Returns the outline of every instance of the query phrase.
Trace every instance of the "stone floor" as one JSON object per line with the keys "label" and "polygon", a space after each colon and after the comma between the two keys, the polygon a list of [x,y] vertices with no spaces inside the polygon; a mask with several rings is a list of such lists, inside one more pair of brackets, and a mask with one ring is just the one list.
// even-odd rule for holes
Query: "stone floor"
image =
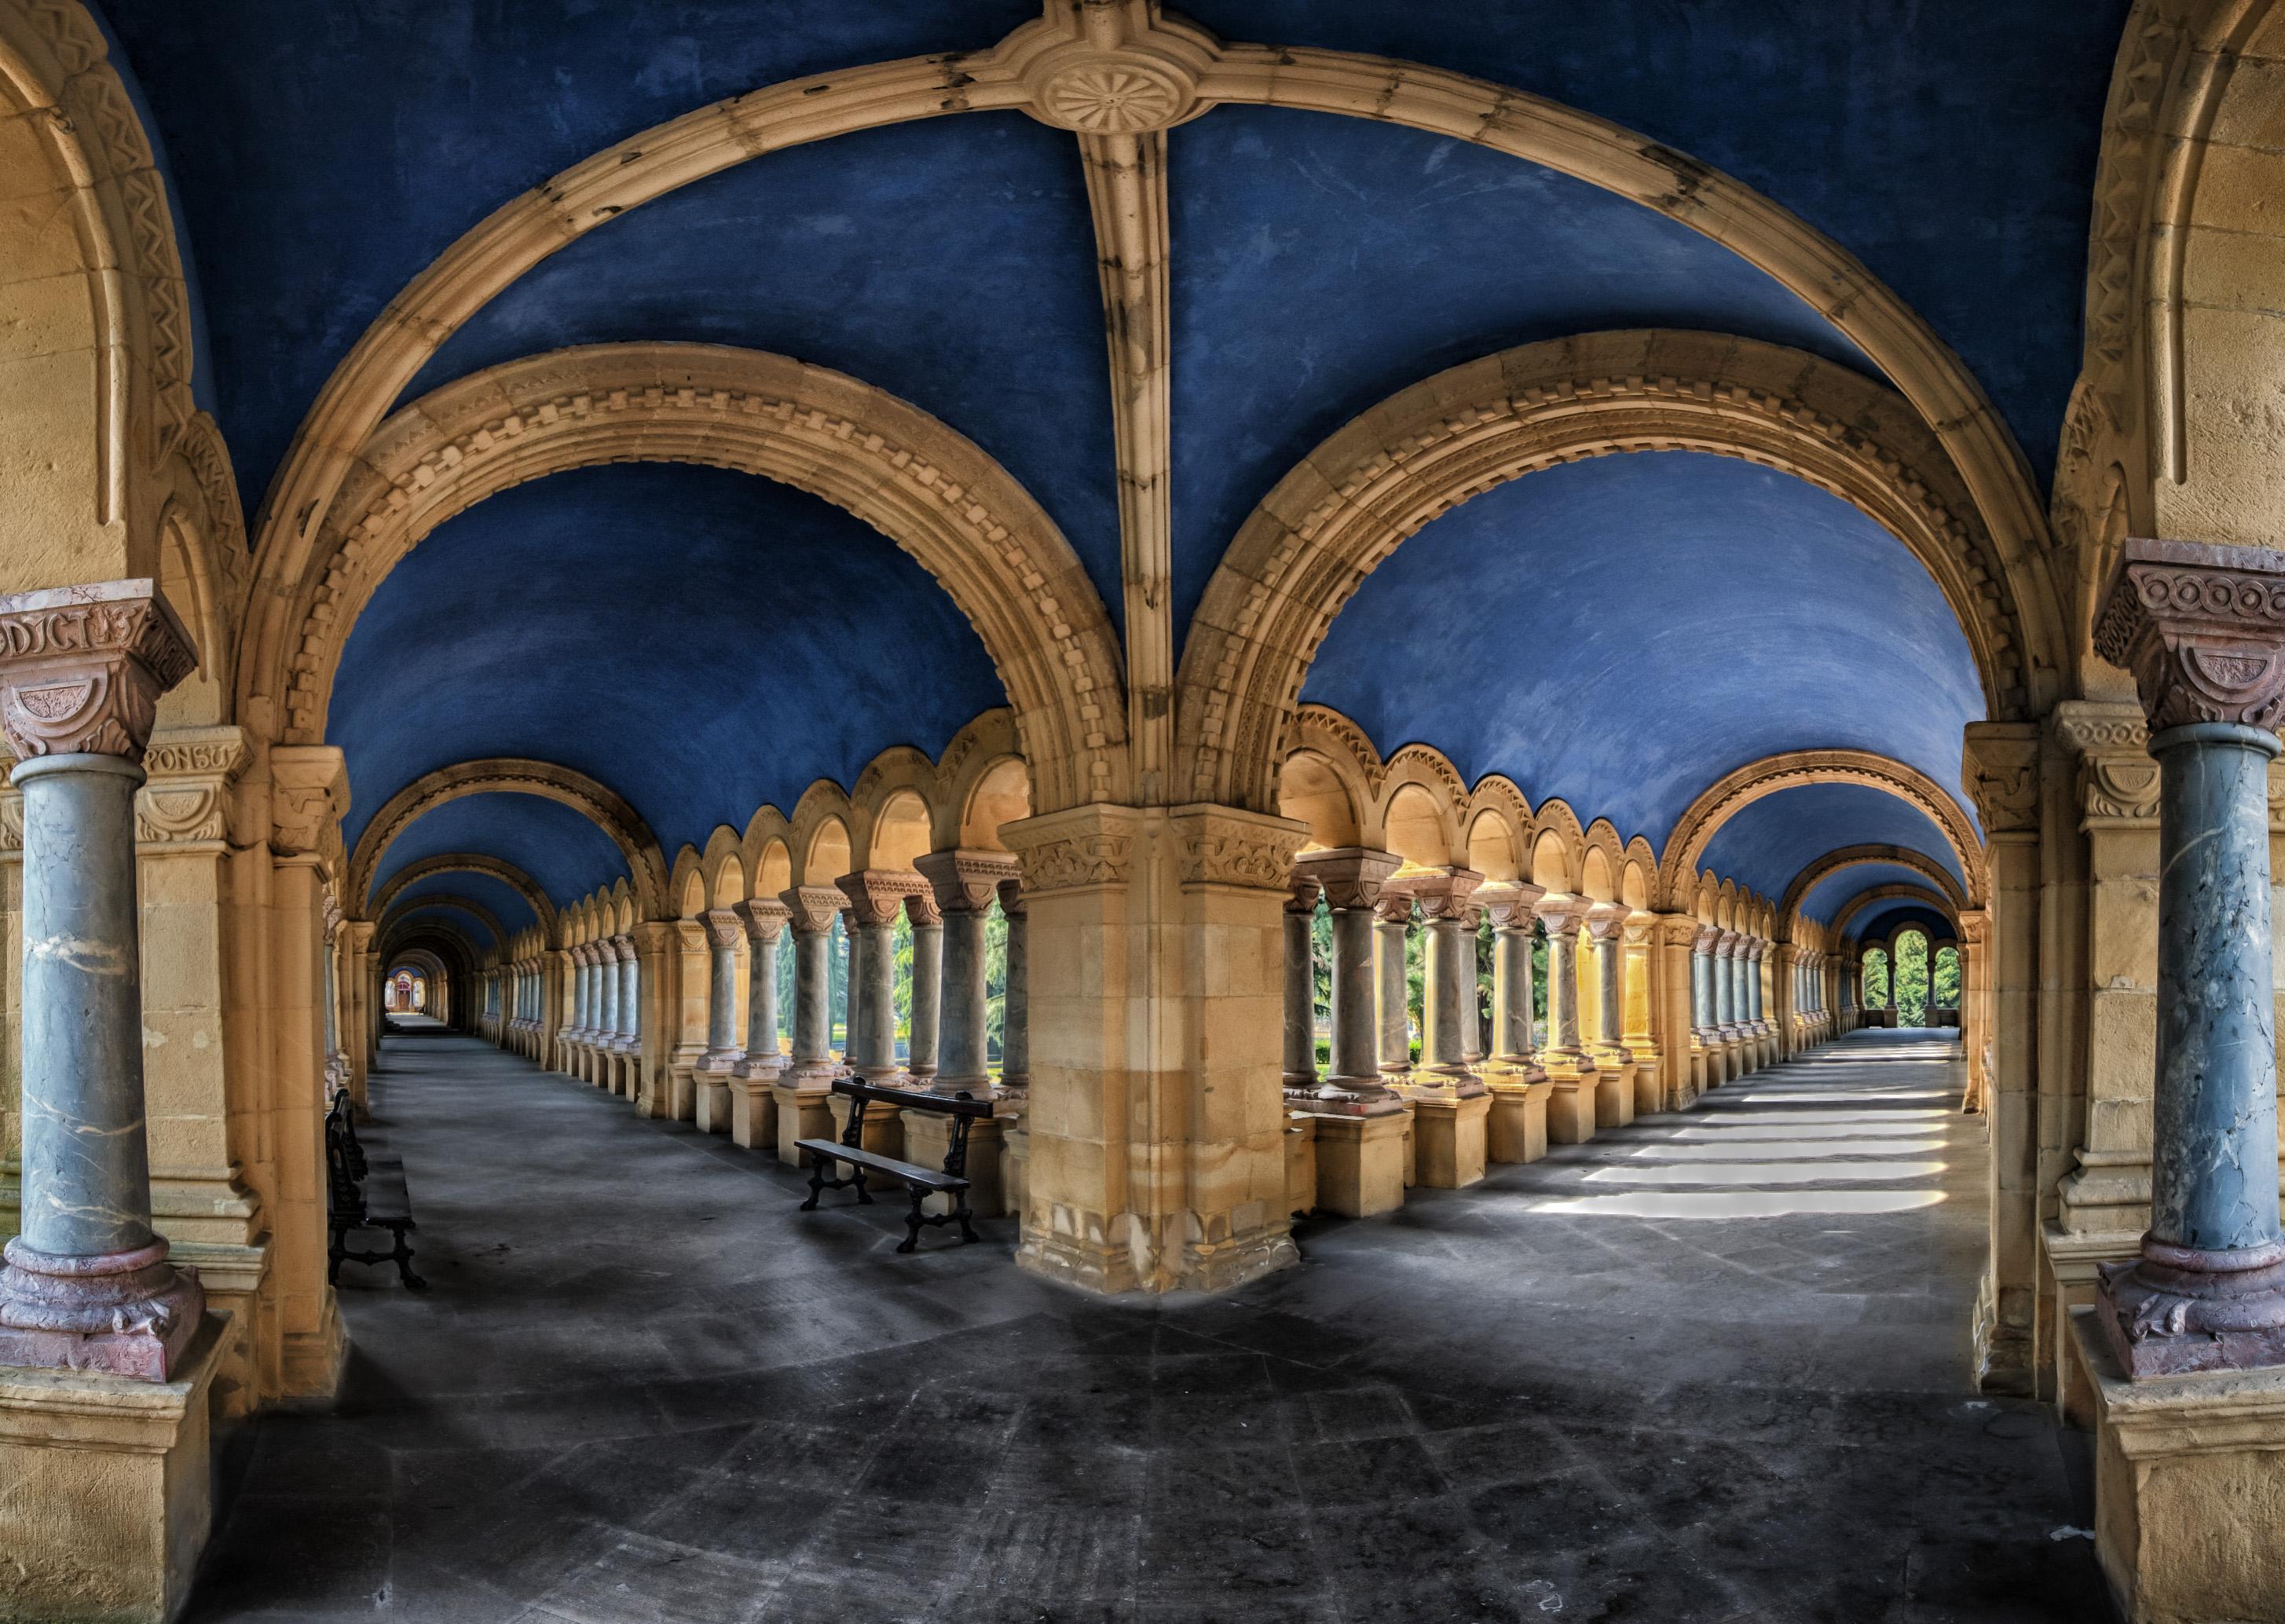
{"label": "stone floor", "polygon": [[2099,1620],[2108,1617],[2088,1540],[2083,1451],[2038,1408],[1972,1394],[1966,1332],[1983,1223],[1982,1127],[1954,1114],[1959,1068],[1930,1034],[1863,1033],[1804,1060],[1457,1194],[1421,1191],[1392,1220],[1305,1224],[1307,1264],[1229,1298],[1137,1305],[1091,1302],[1017,1274],[1008,1221],[965,1250],[935,1235],[907,1259],[891,1206],[797,1213],[797,1175],[460,1037],[392,1037],[374,1101],[414,1187],[428,1295],[404,1294],[386,1271],[351,1269],[342,1293],[356,1352],[338,1415],[265,1419],[232,1449],[234,1492],[192,1608],[197,1624],[241,1620],[945,1621],[948,1624],[1317,1624],[1525,1619],[1790,1621]]}

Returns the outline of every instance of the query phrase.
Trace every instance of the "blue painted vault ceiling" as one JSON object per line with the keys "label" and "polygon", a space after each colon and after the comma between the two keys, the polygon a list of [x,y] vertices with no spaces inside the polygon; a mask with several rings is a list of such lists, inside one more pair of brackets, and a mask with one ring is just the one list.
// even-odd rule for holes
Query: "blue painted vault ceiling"
{"label": "blue painted vault ceiling", "polygon": [[537,915],[520,892],[506,883],[490,875],[469,871],[454,871],[427,876],[412,883],[399,894],[398,902],[408,904],[414,899],[444,896],[460,896],[490,910],[505,929],[514,933],[537,923]]}
{"label": "blue painted vault ceiling", "polygon": [[1845,868],[1819,882],[1804,895],[1800,905],[1804,916],[1830,925],[1850,901],[1882,886],[1908,883],[1932,892],[1937,889],[1922,873],[1899,864],[1869,864]]}
{"label": "blue painted vault ceiling", "polygon": [[[1864,785],[1834,783],[1786,788],[1752,803],[1724,823],[1708,845],[1700,865],[1773,898],[1781,898],[1795,876],[1828,851],[1856,845],[1885,845],[1904,848],[1928,858],[1964,887],[1961,867],[1936,825],[1917,807],[1884,791]],[[1851,883],[1846,895],[1868,888],[1867,883]],[[1850,875],[1872,875],[1868,867],[1847,871]]]}
{"label": "blue painted vault ceiling", "polygon": [[[492,211],[574,162],[710,102],[806,74],[988,45],[1039,12],[1036,0],[892,5],[797,0],[101,0],[156,129],[201,308],[199,390],[220,417],[251,515],[333,368],[420,270]],[[1932,583],[1898,545],[1838,500],[1755,468],[1677,455],[1622,457],[1531,476],[1440,518],[1370,577],[1332,632],[1306,694],[1355,716],[1385,750],[1417,738],[1653,840],[1713,777],[1779,749],[1846,744],[1894,755],[1955,786],[1960,724],[1983,713],[1964,641]],[[618,469],[509,492],[449,523],[384,585],[349,642],[328,734],[351,755],[352,829],[418,772],[469,756],[531,754],[584,767],[632,799],[669,848],[903,742],[934,751],[1001,690],[971,632],[918,568],[855,522],[754,480]],[[1376,0],[1201,0],[1188,14],[1229,36],[1389,54],[1473,74],[1606,117],[1760,190],[1853,253],[1927,318],[1989,391],[2044,482],[2079,355],[2089,204],[2102,105],[2128,0],[1705,0],[1437,6]],[[1816,311],[1720,246],[1628,200],[1502,155],[1370,120],[1229,106],[1170,133],[1174,639],[1245,513],[1302,454],[1356,412],[1446,365],[1518,342],[1621,325],[1700,327],[1788,343],[1863,371],[1870,363]],[[450,337],[413,389],[562,343],[665,338],[746,344],[839,368],[932,412],[1009,467],[1062,528],[1119,624],[1117,490],[1096,257],[1075,142],[1017,114],[972,113],[772,153],[625,214],[538,265]],[[1865,839],[1847,819],[1739,851],[1740,881],[1780,894],[1795,850]]]}
{"label": "blue painted vault ceiling", "polygon": [[346,836],[353,844],[378,807],[420,774],[468,759],[502,756],[546,760],[590,775],[631,802],[671,855],[684,842],[702,845],[717,823],[741,828],[765,802],[790,813],[803,789],[821,776],[847,786],[880,749],[906,743],[937,757],[959,727],[1006,699],[980,639],[923,568],[859,519],[809,494],[756,476],[687,464],[617,464],[572,470],[513,488],[444,522],[385,578],[348,639],[326,730],[347,754],[352,796]]}
{"label": "blue painted vault ceiling", "polygon": [[[1584,819],[1602,816],[1661,849],[1676,819],[1715,779],[1759,758],[1803,748],[1857,748],[1894,756],[1948,786],[1959,783],[1961,726],[1985,712],[1969,649],[1936,585],[1903,545],[1848,503],[1789,476],[1710,453],[1659,452],[1609,456],[1537,472],[1495,489],[1433,520],[1370,574],[1332,625],[1302,693],[1355,719],[1385,756],[1409,741],[1441,748],[1470,782],[1491,772],[1511,776],[1535,803],[1559,795]],[[1787,867],[1741,850],[1752,867],[1715,868],[1775,898],[1808,855]],[[1876,838],[1837,826],[1818,850]]]}
{"label": "blue painted vault ceiling", "polygon": [[490,925],[466,908],[448,903],[421,905],[407,911],[392,922],[391,938],[401,939],[408,930],[423,923],[441,924],[463,933],[480,953],[497,945],[505,946],[495,936]]}
{"label": "blue painted vault ceiling", "polygon": [[400,870],[426,857],[470,852],[502,859],[522,870],[551,898],[568,901],[626,876],[628,868],[616,846],[592,820],[570,808],[535,795],[490,791],[444,803],[417,820],[389,845],[375,872],[376,891]]}
{"label": "blue painted vault ceiling", "polygon": [[1873,906],[1850,923],[1851,933],[1860,943],[1887,937],[1907,925],[1917,925],[1937,945],[1957,942],[1958,933],[1942,915],[1922,905],[1901,898]]}

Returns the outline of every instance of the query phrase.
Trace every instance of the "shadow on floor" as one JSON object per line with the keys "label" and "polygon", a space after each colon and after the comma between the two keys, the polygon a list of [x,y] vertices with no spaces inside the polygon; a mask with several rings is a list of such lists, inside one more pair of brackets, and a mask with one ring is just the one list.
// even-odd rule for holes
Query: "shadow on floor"
{"label": "shadow on floor", "polygon": [[1973,1394],[1966,1336],[1984,1236],[1983,1126],[1959,1116],[1956,1052],[1927,1033],[1864,1033],[1812,1056],[1460,1192],[1421,1191],[1388,1220],[1303,1223],[1304,1265],[1224,1298],[1102,1304],[1017,1274],[1006,1220],[965,1249],[933,1235],[908,1259],[889,1206],[797,1213],[803,1176],[456,1035],[390,1040],[374,1102],[415,1181],[428,1296],[345,1273],[342,1298],[357,1348],[338,1414],[263,1419],[232,1447],[233,1495],[189,1616],[199,1624],[242,1620],[908,1621],[1294,1624],[1629,1619],[1917,1624],[2105,1620],[2082,1464],[2042,1407]]}

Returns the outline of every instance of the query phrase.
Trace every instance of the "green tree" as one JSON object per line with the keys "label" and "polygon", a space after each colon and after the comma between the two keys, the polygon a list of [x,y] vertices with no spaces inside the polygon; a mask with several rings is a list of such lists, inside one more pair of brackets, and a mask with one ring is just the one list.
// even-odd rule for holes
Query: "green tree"
{"label": "green tree", "polygon": [[1936,953],[1933,977],[1933,1001],[1937,1008],[1958,1008],[1960,1001],[1960,969],[1959,952],[1955,947],[1947,946]]}
{"label": "green tree", "polygon": [[1868,951],[1863,959],[1862,981],[1865,1007],[1868,1008],[1885,1008],[1889,1001],[1889,957],[1884,949],[1875,948]]}
{"label": "green tree", "polygon": [[1929,990],[1927,937],[1915,929],[1899,938],[1895,945],[1895,974],[1899,1024],[1918,1027],[1927,1024]]}

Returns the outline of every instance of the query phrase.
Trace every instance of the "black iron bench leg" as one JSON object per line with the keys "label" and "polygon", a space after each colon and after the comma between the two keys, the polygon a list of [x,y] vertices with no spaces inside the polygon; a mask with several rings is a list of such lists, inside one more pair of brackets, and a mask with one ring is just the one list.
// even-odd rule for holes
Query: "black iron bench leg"
{"label": "black iron bench leg", "polygon": [[426,1281],[412,1271],[411,1265],[413,1254],[406,1236],[412,1226],[408,1224],[393,1231],[395,1243],[392,1258],[405,1288],[412,1291],[426,1291],[428,1284]]}
{"label": "black iron bench leg", "polygon": [[958,1198],[960,1203],[954,1213],[962,1233],[963,1243],[976,1243],[982,1238],[973,1230],[970,1221],[973,1215],[964,1190]]}
{"label": "black iron bench leg", "polygon": [[899,1253],[908,1254],[916,1251],[920,1231],[924,1222],[923,1205],[929,1193],[923,1187],[915,1186],[910,1189],[910,1207],[906,1220],[908,1237],[896,1249]]}
{"label": "black iron bench leg", "polygon": [[873,1199],[866,1183],[867,1171],[861,1165],[851,1164],[854,1189],[860,1204],[873,1204]]}
{"label": "black iron bench leg", "polygon": [[827,1160],[813,1154],[812,1169],[809,1180],[810,1195],[797,1210],[805,1212],[816,1210],[827,1177]]}

